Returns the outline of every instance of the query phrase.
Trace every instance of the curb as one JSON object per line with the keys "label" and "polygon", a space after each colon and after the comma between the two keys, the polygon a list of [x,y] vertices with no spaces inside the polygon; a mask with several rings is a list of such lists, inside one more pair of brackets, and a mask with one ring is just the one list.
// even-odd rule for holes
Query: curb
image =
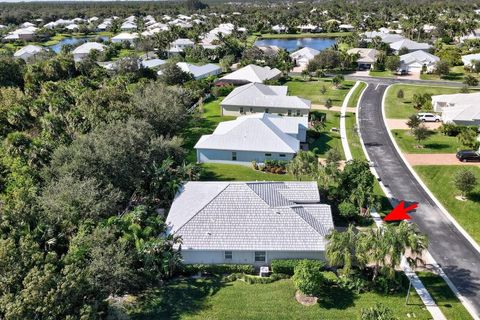
{"label": "curb", "polygon": [[345,98],[342,104],[340,114],[340,134],[342,146],[343,148],[346,161],[349,161],[353,159],[350,148],[348,144],[346,132],[346,118],[345,120],[348,103],[353,93],[360,83],[359,81],[356,81],[354,86],[350,89]]}

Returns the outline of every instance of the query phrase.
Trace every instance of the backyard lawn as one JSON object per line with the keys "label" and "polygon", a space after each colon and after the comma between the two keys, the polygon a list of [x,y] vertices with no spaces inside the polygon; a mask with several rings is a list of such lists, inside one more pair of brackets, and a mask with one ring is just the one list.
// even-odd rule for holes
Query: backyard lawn
{"label": "backyard lawn", "polygon": [[412,290],[409,305],[405,305],[406,292],[395,294],[382,295],[375,293],[354,294],[350,291],[338,289],[332,290],[315,305],[308,307],[299,304],[294,297],[296,290],[291,280],[282,280],[268,284],[250,284],[240,281],[225,283],[218,279],[183,279],[169,284],[163,289],[159,289],[139,298],[129,312],[132,319],[193,319],[252,319],[266,320],[271,319],[359,319],[362,309],[381,303],[390,308],[398,319],[430,319],[430,314],[426,311],[416,293]]}
{"label": "backyard lawn", "polygon": [[261,171],[255,170],[250,166],[230,164],[212,163],[200,164],[203,170],[201,180],[206,181],[289,181],[298,180],[289,174],[278,174],[266,173]]}
{"label": "backyard lawn", "polygon": [[[294,95],[303,98],[311,100],[313,104],[319,104],[324,105],[327,99],[331,99],[334,106],[341,106],[342,103],[346,95],[350,89],[354,85],[354,81],[344,81],[342,87],[338,89],[333,86],[330,80],[318,80],[310,81],[298,79],[295,79],[286,83],[288,87],[289,95]],[[321,94],[321,89],[324,85],[327,90],[326,90],[325,94]]]}
{"label": "backyard lawn", "polygon": [[[395,84],[388,90],[385,102],[385,109],[386,117],[389,118],[406,119],[413,114],[421,111],[416,109],[412,105],[412,98],[415,93],[420,94],[428,93],[434,95],[460,93],[460,88],[426,86],[406,85]],[[397,98],[397,94],[400,89],[404,91],[404,99]]]}
{"label": "backyard lawn", "polygon": [[307,141],[309,146],[309,150],[315,151],[315,152],[320,158],[325,157],[326,153],[331,149],[337,149],[340,153],[342,155],[342,159],[345,159],[341,142],[340,135],[339,131],[334,132],[330,130],[335,127],[335,128],[339,129],[340,125],[340,113],[332,111],[320,111],[314,111],[326,115],[326,120],[324,129],[315,138],[311,136],[310,132],[307,136]]}
{"label": "backyard lawn", "polygon": [[417,272],[417,274],[426,288],[442,311],[448,320],[463,320],[472,319],[469,313],[464,307],[460,301],[451,290],[443,279],[439,276],[433,273],[429,272]]}
{"label": "backyard lawn", "polygon": [[365,82],[359,82],[359,84],[355,90],[350,97],[349,101],[348,102],[347,107],[352,108],[356,108],[361,94],[366,87],[367,86]]}
{"label": "backyard lawn", "polygon": [[[480,211],[480,187],[476,188],[467,201],[460,201],[455,198],[459,193],[456,189],[452,181],[455,173],[462,168],[458,166],[444,166],[437,165],[433,166],[414,166],[415,170],[429,189],[463,228],[474,238],[477,243],[480,243],[480,219],[477,218]],[[476,174],[478,182],[480,180],[480,167],[472,166],[467,167]]]}
{"label": "backyard lawn", "polygon": [[410,130],[392,130],[393,135],[397,143],[403,152],[406,153],[429,154],[434,153],[455,153],[463,147],[459,142],[457,137],[446,136],[441,133],[434,131],[430,131],[430,136],[425,140],[420,143],[423,147],[419,148],[415,147],[420,144],[415,140],[414,136],[411,134]]}

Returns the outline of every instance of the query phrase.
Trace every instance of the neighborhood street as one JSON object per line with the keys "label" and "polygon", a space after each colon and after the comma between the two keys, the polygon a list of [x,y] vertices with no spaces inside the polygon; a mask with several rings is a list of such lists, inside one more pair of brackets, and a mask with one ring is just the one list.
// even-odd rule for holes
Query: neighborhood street
{"label": "neighborhood street", "polygon": [[[388,86],[395,82],[416,83],[421,81],[386,79],[364,79],[359,79],[368,83],[360,102],[359,117],[359,129],[369,156],[374,165],[380,178],[396,200],[404,200],[408,202],[416,202],[420,205],[417,210],[412,213],[413,221],[419,226],[420,230],[428,235],[430,242],[429,251],[462,295],[469,300],[476,310],[477,314],[480,314],[480,255],[468,241],[454,226],[416,180],[407,167],[391,141],[384,123],[382,115],[382,98]],[[428,83],[440,85],[445,82],[428,82]],[[425,80],[420,82],[425,84]]]}

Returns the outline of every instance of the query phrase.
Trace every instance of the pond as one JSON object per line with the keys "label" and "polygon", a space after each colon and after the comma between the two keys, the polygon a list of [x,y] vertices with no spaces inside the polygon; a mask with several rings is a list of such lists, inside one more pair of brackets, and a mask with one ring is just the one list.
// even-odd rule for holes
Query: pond
{"label": "pond", "polygon": [[49,46],[50,49],[56,53],[60,52],[61,48],[65,45],[73,45],[75,46],[83,42],[92,41],[93,41],[98,38],[102,39],[102,40],[106,41],[110,40],[108,36],[92,36],[88,37],[68,37],[61,40],[56,44],[54,45]]}
{"label": "pond", "polygon": [[261,46],[267,46],[272,45],[277,46],[291,52],[295,51],[300,48],[305,47],[309,47],[320,51],[328,48],[335,44],[336,40],[332,38],[280,38],[276,39],[261,39],[256,41],[254,45]]}

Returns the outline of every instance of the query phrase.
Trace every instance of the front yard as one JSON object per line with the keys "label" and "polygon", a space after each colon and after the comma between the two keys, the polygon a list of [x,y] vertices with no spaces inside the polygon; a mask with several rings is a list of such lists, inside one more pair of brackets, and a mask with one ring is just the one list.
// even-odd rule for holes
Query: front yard
{"label": "front yard", "polygon": [[[410,130],[398,130],[392,130],[392,132],[394,137],[401,150],[405,153],[431,154],[434,153],[455,153],[463,147],[459,142],[457,137],[453,137],[444,135],[436,131],[430,131],[430,136],[425,140],[419,143],[415,139],[415,137],[411,134]],[[421,148],[416,146],[421,145]]]}
{"label": "front yard", "polygon": [[315,152],[320,158],[324,158],[327,152],[331,149],[336,149],[341,153],[342,159],[346,159],[345,158],[343,150],[339,131],[332,131],[332,128],[336,128],[339,129],[340,125],[340,113],[332,111],[320,111],[315,111],[316,113],[321,114],[325,114],[326,118],[325,125],[321,133],[316,133],[311,130],[307,136],[307,140],[309,148],[309,150],[315,151]]}
{"label": "front yard", "polygon": [[[311,100],[312,104],[319,104],[324,105],[327,100],[331,98],[333,106],[341,106],[345,97],[350,89],[354,85],[354,81],[344,81],[342,86],[338,89],[333,86],[330,80],[323,79],[310,81],[298,79],[295,79],[287,82],[289,95],[294,95],[303,98]],[[323,95],[321,91],[322,87],[326,87],[326,91]]]}
{"label": "front yard", "polygon": [[362,308],[371,307],[377,303],[381,303],[391,309],[396,317],[400,319],[430,319],[430,314],[425,309],[419,298],[412,288],[409,304],[405,305],[406,292],[385,295],[371,292],[359,294],[355,294],[347,290],[329,290],[328,296],[323,297],[318,304],[308,307],[299,304],[294,297],[296,289],[292,281],[288,279],[268,284],[248,284],[242,281],[226,283],[216,278],[211,279],[181,279],[168,284],[162,289],[158,289],[140,297],[131,309],[129,313],[133,319],[186,319],[257,319],[261,320],[276,319],[359,319]]}
{"label": "front yard", "polygon": [[464,66],[455,66],[450,69],[450,73],[449,74],[444,76],[440,76],[435,74],[424,74],[420,75],[420,79],[423,80],[443,80],[456,81],[460,82],[464,80],[465,75],[470,75],[474,76],[478,78],[478,74],[474,73],[471,73],[464,70]]}
{"label": "front yard", "polygon": [[[456,172],[462,168],[455,166],[432,165],[434,166],[414,166],[414,168],[428,188],[445,207],[448,211],[467,232],[474,238],[477,243],[480,243],[480,221],[479,217],[480,209],[480,186],[474,190],[467,201],[460,201],[455,198],[459,193],[456,189],[453,182],[453,178]],[[471,170],[477,175],[477,180],[480,181],[480,167],[472,166],[467,168]]]}

